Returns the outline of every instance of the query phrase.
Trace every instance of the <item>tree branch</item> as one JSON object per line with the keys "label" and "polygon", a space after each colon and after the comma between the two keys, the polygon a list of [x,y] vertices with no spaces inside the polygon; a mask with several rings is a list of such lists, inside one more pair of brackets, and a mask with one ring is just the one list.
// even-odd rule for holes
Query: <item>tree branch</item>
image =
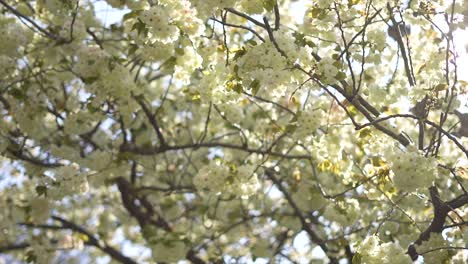
{"label": "tree branch", "polygon": [[438,190],[436,187],[432,186],[429,189],[432,205],[433,203],[434,216],[432,221],[428,228],[420,234],[419,238],[412,244],[408,248],[407,254],[411,257],[413,261],[417,259],[420,254],[416,250],[416,245],[421,245],[425,241],[429,240],[431,233],[441,233],[444,229],[444,224],[448,213],[453,210],[468,204],[468,194],[464,194],[452,200],[447,202],[443,202],[440,198]]}
{"label": "tree branch", "polygon": [[14,15],[27,21],[47,37],[54,40],[59,41],[65,41],[65,40],[59,37],[44,29],[40,26],[34,21],[27,16],[24,15],[15,9],[11,6],[7,4],[4,0],[0,0],[0,3],[13,13]]}
{"label": "tree branch", "polygon": [[61,217],[57,216],[52,216],[53,219],[60,222],[62,226],[79,233],[87,236],[88,241],[87,239],[86,243],[95,247],[107,254],[115,260],[121,263],[128,264],[137,264],[137,262],[127,257],[118,251],[114,248],[101,242],[91,233],[85,229]]}

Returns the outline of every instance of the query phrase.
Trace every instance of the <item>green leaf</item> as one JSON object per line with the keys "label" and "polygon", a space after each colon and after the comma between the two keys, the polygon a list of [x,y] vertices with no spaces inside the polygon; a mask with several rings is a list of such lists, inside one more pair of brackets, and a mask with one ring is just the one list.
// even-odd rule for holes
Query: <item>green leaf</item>
{"label": "green leaf", "polygon": [[96,77],[90,77],[88,78],[82,78],[82,81],[86,84],[91,84],[100,78]]}
{"label": "green leaf", "polygon": [[288,124],[285,129],[285,132],[290,133],[291,133],[295,132],[298,126],[295,124]]}
{"label": "green leaf", "polygon": [[138,48],[138,45],[134,44],[130,44],[129,47],[128,52],[128,56],[129,56],[135,53]]}
{"label": "green leaf", "polygon": [[182,48],[175,48],[175,54],[179,55],[180,56],[184,55],[185,53],[184,49]]}
{"label": "green leaf", "polygon": [[348,3],[348,8],[350,8],[355,5],[356,5],[362,1],[360,0],[349,0]]}
{"label": "green leaf", "polygon": [[236,83],[232,88],[232,90],[233,90],[238,93],[239,93],[239,94],[243,92],[243,87],[240,83]]}
{"label": "green leaf", "polygon": [[370,128],[363,128],[365,129],[361,129],[358,133],[358,137],[362,139],[365,139],[369,138],[372,134],[372,132]]}
{"label": "green leaf", "polygon": [[360,254],[359,253],[355,253],[355,255],[354,255],[352,260],[352,264],[361,264],[362,258]]}
{"label": "green leaf", "polygon": [[233,58],[234,62],[235,61],[239,58],[246,54],[247,52],[243,46],[242,49],[239,50],[235,52],[235,54]]}
{"label": "green leaf", "polygon": [[295,40],[295,44],[303,47],[307,45],[311,47],[315,47],[316,46],[312,41],[305,38],[306,36],[302,33],[298,32],[294,32],[296,33],[293,33]]}
{"label": "green leaf", "polygon": [[78,234],[75,234],[76,238],[77,238],[82,241],[84,242],[88,242],[89,240],[89,236],[85,234],[80,233],[76,233]]}
{"label": "green leaf", "polygon": [[335,77],[337,80],[341,81],[346,79],[346,74],[343,72],[341,71],[337,73]]}
{"label": "green leaf", "polygon": [[22,100],[26,98],[24,91],[21,90],[16,88],[12,88],[10,92],[10,96],[11,94],[15,99]]}
{"label": "green leaf", "polygon": [[255,95],[257,94],[260,88],[260,81],[256,79],[250,84],[250,89],[252,90],[252,94]]}
{"label": "green leaf", "polygon": [[309,13],[312,18],[317,18],[320,14],[322,11],[321,9],[317,8],[312,8]]}
{"label": "green leaf", "polygon": [[265,10],[269,12],[272,12],[276,3],[276,0],[263,0],[263,1],[262,5]]}
{"label": "green leaf", "polygon": [[141,12],[141,10],[135,10],[137,11],[132,11],[128,13],[123,16],[123,21],[129,20],[130,19],[135,18],[139,16]]}
{"label": "green leaf", "polygon": [[177,58],[174,56],[172,56],[164,62],[161,66],[161,70],[163,70],[165,72],[171,72],[173,71],[177,61]]}
{"label": "green leaf", "polygon": [[246,43],[247,44],[251,44],[249,45],[256,46],[257,44],[257,42],[253,39],[249,39],[251,40],[247,40]]}
{"label": "green leaf", "polygon": [[435,86],[434,89],[436,92],[444,91],[444,90],[448,89],[448,85],[446,84],[439,84]]}
{"label": "green leaf", "polygon": [[146,35],[148,31],[146,27],[146,24],[144,23],[139,19],[138,20],[132,27],[132,31],[135,30],[137,30],[138,34],[144,33],[144,35]]}
{"label": "green leaf", "polygon": [[47,193],[47,187],[42,185],[38,185],[40,186],[36,186],[35,191],[36,189],[36,193],[38,194],[38,196],[44,195],[45,197]]}
{"label": "green leaf", "polygon": [[[333,65],[337,68],[339,69],[343,68],[343,65],[340,61],[336,60],[335,60],[332,65]],[[332,55],[332,58],[335,57],[335,55],[338,57],[339,55],[335,54],[334,55]],[[334,58],[336,59],[338,59],[336,58]]]}

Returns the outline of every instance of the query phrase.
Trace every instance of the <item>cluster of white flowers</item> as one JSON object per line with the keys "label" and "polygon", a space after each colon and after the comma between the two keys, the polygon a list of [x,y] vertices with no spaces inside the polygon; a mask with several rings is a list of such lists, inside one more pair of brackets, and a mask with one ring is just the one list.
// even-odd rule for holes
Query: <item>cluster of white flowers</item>
{"label": "cluster of white flowers", "polygon": [[270,94],[275,92],[282,84],[289,84],[291,74],[286,69],[287,62],[285,57],[281,55],[271,42],[266,42],[248,49],[246,53],[236,60],[236,64],[238,71],[237,73],[242,80],[244,85],[248,85],[255,80],[259,81],[260,86],[264,88],[265,93],[267,89]]}
{"label": "cluster of white flowers", "polygon": [[0,55],[0,78],[3,78],[10,74],[15,70],[15,66],[16,66],[15,60],[8,56],[2,55]]}
{"label": "cluster of white flowers", "polygon": [[32,236],[32,238],[30,241],[30,246],[33,250],[35,259],[35,263],[49,263],[53,262],[53,258],[55,254],[54,247],[51,243],[50,239],[44,234],[46,233],[42,233],[37,236]]}
{"label": "cluster of white flowers", "polygon": [[313,210],[318,210],[326,206],[328,202],[322,195],[318,189],[314,187],[309,184],[300,182],[298,189],[292,194],[292,198],[300,209],[306,212]]}
{"label": "cluster of white flowers", "polygon": [[223,190],[227,182],[227,178],[229,177],[229,171],[227,167],[223,166],[220,162],[216,161],[211,161],[209,165],[206,165],[199,169],[198,174],[194,177],[193,182],[196,188],[201,191],[205,190],[211,193],[217,194]]}
{"label": "cluster of white flowers", "polygon": [[105,68],[98,82],[93,83],[92,88],[96,93],[103,95],[110,95],[116,98],[122,99],[126,101],[131,97],[131,92],[136,90],[137,87],[129,70],[124,66],[119,64],[115,64],[110,70],[108,66]]}
{"label": "cluster of white flowers", "polygon": [[45,8],[50,12],[57,15],[73,7],[75,7],[78,0],[71,0],[67,1],[57,0],[45,0]]}
{"label": "cluster of white flowers", "polygon": [[433,157],[425,157],[416,149],[410,146],[405,153],[393,147],[386,155],[387,160],[391,163],[391,168],[394,174],[392,179],[396,187],[400,190],[410,192],[416,191],[416,189],[429,187],[438,175],[437,166],[437,160]]}
{"label": "cluster of white flowers", "polygon": [[[11,108],[15,110],[15,120],[19,125],[22,131],[32,138],[37,140],[46,137],[49,132],[45,126],[44,117],[36,114],[42,112],[37,110],[40,110],[35,107],[24,107],[13,103]],[[29,112],[32,110],[36,110],[36,112]]]}
{"label": "cluster of white flowers", "polygon": [[323,110],[319,109],[315,110],[310,110],[300,113],[302,114],[298,117],[296,122],[297,126],[295,133],[296,134],[298,138],[302,139],[314,134],[317,129],[321,126],[323,120],[326,115],[326,114]]}
{"label": "cluster of white flowers", "polygon": [[340,201],[335,202],[334,206],[327,206],[323,214],[324,217],[331,221],[338,223],[342,226],[347,226],[351,225],[356,221],[360,214],[360,207],[359,202],[355,199],[346,199],[346,202]]}
{"label": "cluster of white flowers", "polygon": [[207,191],[211,194],[219,194],[223,192],[227,192],[231,194],[242,198],[246,198],[254,194],[260,186],[257,176],[254,172],[254,168],[248,165],[244,165],[237,167],[235,172],[231,172],[229,168],[217,161],[211,161],[210,164],[203,167],[199,170],[193,181],[196,188],[201,191]]}
{"label": "cluster of white flowers", "polygon": [[102,99],[110,95],[117,99],[121,98],[126,99],[130,98],[130,93],[136,89],[137,87],[129,70],[110,57],[107,53],[96,46],[82,46],[77,52],[77,61],[73,68],[75,72],[86,81],[91,81],[92,83],[86,87],[88,89],[96,94],[97,98]]}
{"label": "cluster of white flowers", "polygon": [[61,25],[61,29],[59,32],[59,36],[64,39],[66,40],[70,40],[72,36],[72,31],[73,33],[73,40],[81,40],[86,38],[87,36],[86,27],[82,20],[75,18],[74,20],[73,17],[67,17],[66,21]]}
{"label": "cluster of white flowers", "polygon": [[[19,222],[24,221],[25,217],[25,211],[20,208],[10,197],[12,197],[14,193],[5,193],[5,195],[1,197],[0,204],[0,230],[12,230],[15,225]],[[15,187],[12,191],[19,191]],[[0,243],[3,242],[0,236]]]}
{"label": "cluster of white flowers", "polygon": [[159,241],[151,247],[153,260],[159,262],[176,263],[182,259],[185,259],[186,254],[188,250],[188,248],[183,241]]}
{"label": "cluster of white flowers", "polygon": [[359,263],[366,264],[389,264],[393,263],[406,264],[406,263],[411,264],[412,262],[409,256],[405,252],[401,246],[397,244],[392,242],[384,243],[380,244],[380,240],[378,236],[373,235],[364,239],[361,244],[357,247],[357,251],[359,256],[355,258],[361,258]]}
{"label": "cluster of white flowers", "polygon": [[408,94],[409,98],[410,98],[412,103],[416,103],[422,100],[427,95],[429,95],[429,87],[427,87],[427,84],[419,83],[409,89]]}
{"label": "cluster of white flowers", "polygon": [[[239,0],[191,0],[191,1],[196,8],[201,18],[207,18],[213,15],[218,10],[223,9],[229,7],[234,7],[235,3]],[[253,2],[257,2],[255,1],[250,1]]]}
{"label": "cluster of white flowers", "polygon": [[24,47],[28,42],[28,37],[26,32],[21,25],[17,23],[14,19],[0,18],[0,36],[2,36],[2,47],[0,50],[0,55],[14,56],[17,55],[19,47]]}
{"label": "cluster of white flowers", "polygon": [[240,124],[244,118],[244,115],[243,108],[233,103],[228,103],[226,104],[222,104],[218,105],[218,107],[224,114],[227,119],[231,122],[238,124]]}
{"label": "cluster of white flowers", "polygon": [[266,42],[261,44],[253,46],[253,47],[247,50],[246,54],[237,60],[237,64],[239,67],[239,71],[243,72],[247,72],[258,67],[262,68],[281,69],[286,67],[286,62],[285,58],[281,55],[271,42]]}
{"label": "cluster of white flowers", "polygon": [[241,198],[245,199],[255,194],[260,186],[256,173],[254,173],[254,166],[248,165],[243,165],[238,167],[236,172],[234,176],[234,181],[230,186],[230,190],[232,190],[234,194],[240,195]]}
{"label": "cluster of white flowers", "polygon": [[336,65],[336,61],[334,60],[330,57],[325,57],[321,59],[322,60],[317,64],[318,71],[321,76],[320,81],[325,84],[331,84],[336,82],[336,75],[338,74],[339,70]]}
{"label": "cluster of white flowers", "polygon": [[150,28],[151,38],[163,43],[170,43],[175,41],[178,37],[179,33],[179,29],[173,24],[169,23],[170,19],[169,14],[171,13],[165,7],[157,5],[143,11],[140,16],[141,21],[142,21]]}
{"label": "cluster of white flowers", "polygon": [[82,134],[90,131],[97,124],[99,116],[96,114],[91,114],[87,112],[81,111],[78,112],[69,114],[66,119],[64,125],[64,132],[71,135],[74,134],[79,135],[77,134]]}
{"label": "cluster of white flowers", "polygon": [[44,183],[47,188],[46,196],[56,200],[60,200],[66,196],[75,194],[79,194],[87,192],[89,188],[88,182],[86,174],[79,171],[77,166],[72,164],[72,165],[63,166],[58,168],[53,171],[54,175],[54,179],[48,177],[44,179]]}
{"label": "cluster of white flowers", "polygon": [[312,48],[307,45],[303,47],[297,45],[296,40],[292,33],[292,31],[286,28],[281,28],[273,33],[275,38],[276,43],[277,43],[279,48],[286,54],[287,58],[290,62],[301,63],[306,65],[311,63],[313,59],[312,54]]}
{"label": "cluster of white flowers", "polygon": [[107,53],[98,47],[94,46],[85,45],[80,48],[77,52],[77,56],[78,60],[74,67],[74,71],[82,77],[87,78],[96,77],[100,74],[103,69],[107,69],[109,61],[109,57]]}
{"label": "cluster of white flowers", "polygon": [[203,21],[198,16],[197,10],[192,5],[190,1],[186,0],[177,1],[167,0],[159,1],[159,4],[141,12],[139,17],[149,30],[149,39],[167,44],[176,41],[181,33],[185,34],[191,37],[199,36],[204,32],[205,28]]}
{"label": "cluster of white flowers", "polygon": [[50,205],[49,200],[43,197],[34,197],[30,202],[31,209],[30,213],[32,218],[35,223],[41,223],[45,222],[48,218],[49,216],[49,212],[51,208]]}
{"label": "cluster of white flowers", "polygon": [[330,7],[330,5],[335,1],[331,0],[320,0],[316,2],[318,3],[317,4],[319,8],[326,8]]}
{"label": "cluster of white flowers", "polygon": [[386,45],[386,33],[380,28],[376,28],[370,28],[369,29],[366,33],[367,40],[371,43],[372,43],[374,49],[378,51],[383,51]]}
{"label": "cluster of white flowers", "polygon": [[174,46],[171,44],[166,44],[162,42],[153,42],[155,43],[147,44],[140,48],[141,55],[148,61],[164,61],[168,59],[172,56],[174,55]]}
{"label": "cluster of white flowers", "polygon": [[203,20],[199,19],[197,10],[192,5],[191,1],[187,0],[181,0],[177,1],[169,0],[162,0],[159,2],[164,5],[171,11],[170,15],[172,19],[182,32],[190,36],[197,37],[201,35],[205,30],[205,26]]}
{"label": "cluster of white flowers", "polygon": [[443,238],[442,234],[436,233],[430,233],[430,237],[429,240],[425,241],[420,245],[416,245],[416,251],[419,253],[424,253],[424,263],[429,264],[446,263],[450,259],[449,255],[449,251],[445,250],[436,250],[426,253],[426,251],[450,246],[449,243]]}
{"label": "cluster of white flowers", "polygon": [[176,61],[176,65],[174,70],[174,78],[175,78],[185,84],[190,83],[190,77],[193,72],[197,69],[201,67],[203,60],[203,58],[197,53],[193,47],[187,46],[183,51],[183,55],[177,57]]}
{"label": "cluster of white flowers", "polygon": [[224,86],[225,80],[224,78],[226,74],[225,67],[219,65],[215,67],[210,72],[206,71],[203,76],[199,83],[198,87],[198,91],[200,95],[200,99],[204,102],[212,102],[215,104],[222,104],[226,102],[226,94],[233,91],[227,91]]}
{"label": "cluster of white flowers", "polygon": [[262,4],[260,1],[248,0],[240,0],[237,5],[239,9],[249,14],[261,14],[264,10]]}

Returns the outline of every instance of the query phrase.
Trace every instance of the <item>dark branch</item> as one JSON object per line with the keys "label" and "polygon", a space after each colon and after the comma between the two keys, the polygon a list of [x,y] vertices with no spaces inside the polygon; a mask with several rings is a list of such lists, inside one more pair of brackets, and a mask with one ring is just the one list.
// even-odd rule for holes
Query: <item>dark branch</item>
{"label": "dark branch", "polygon": [[108,245],[104,244],[100,241],[90,232],[80,226],[61,217],[57,216],[52,216],[53,219],[61,223],[62,226],[79,233],[87,236],[87,244],[95,247],[107,254],[112,258],[117,261],[121,263],[128,264],[138,264],[134,260],[130,259],[114,248]]}

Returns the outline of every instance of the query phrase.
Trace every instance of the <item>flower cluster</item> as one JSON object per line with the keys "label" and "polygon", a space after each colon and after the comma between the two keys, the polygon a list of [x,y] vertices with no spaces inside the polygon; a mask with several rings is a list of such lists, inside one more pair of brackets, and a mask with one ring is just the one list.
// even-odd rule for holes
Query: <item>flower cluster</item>
{"label": "flower cluster", "polygon": [[300,138],[306,138],[307,136],[314,135],[316,130],[322,125],[322,121],[323,121],[326,114],[323,110],[319,109],[315,110],[310,109],[310,110],[302,112],[297,119],[296,123],[297,125],[295,132],[299,139]]}
{"label": "flower cluster", "polygon": [[175,263],[182,259],[184,259],[188,249],[184,242],[180,241],[159,241],[151,247],[152,252],[153,260],[159,262],[164,262]]}
{"label": "flower cluster", "polygon": [[261,94],[271,91],[273,94],[284,84],[290,82],[291,74],[286,69],[287,61],[274,46],[271,42],[267,42],[252,47],[246,51],[239,51],[239,54],[246,53],[236,60],[235,71],[237,68],[237,73],[245,86],[249,86],[256,81],[259,82],[260,86],[263,88]]}
{"label": "flower cluster", "polygon": [[28,41],[28,37],[25,31],[21,25],[15,22],[15,20],[11,19],[4,18],[0,18],[0,34],[2,37],[2,47],[0,50],[0,55],[16,56],[19,48],[24,46]]}
{"label": "flower cluster", "polygon": [[217,107],[223,112],[224,115],[227,119],[228,120],[233,123],[240,124],[241,122],[244,118],[243,108],[238,105],[231,103],[227,104],[221,104]]}
{"label": "flower cluster", "polygon": [[393,182],[398,189],[403,191],[412,192],[420,188],[429,187],[437,176],[437,160],[433,157],[425,157],[417,150],[411,147],[404,153],[397,149],[390,150],[386,157],[391,164],[391,168],[394,174],[393,177]]}
{"label": "flower cluster", "polygon": [[229,187],[231,192],[237,196],[239,196],[244,199],[255,194],[259,188],[260,184],[258,180],[257,175],[254,171],[254,166],[248,165],[243,165],[238,167],[233,177],[233,181]]}
{"label": "flower cluster", "polygon": [[230,169],[218,161],[213,161],[208,165],[202,167],[194,178],[194,184],[197,189],[203,191],[207,191],[211,194],[221,194],[222,192],[226,192],[244,198],[251,196],[257,191],[260,186],[256,174],[255,174],[252,166],[244,165],[238,167],[234,170]]}
{"label": "flower cluster", "polygon": [[338,223],[342,226],[347,226],[353,224],[359,216],[360,207],[358,201],[354,199],[350,199],[345,202],[341,201],[336,202],[333,206],[327,206],[324,211],[323,216],[331,221]]}
{"label": "flower cluster", "polygon": [[[415,246],[418,253],[424,253],[424,263],[431,264],[442,263],[446,263],[450,259],[448,250],[435,250],[440,248],[448,247],[449,243],[443,238],[442,234],[434,233],[430,233],[429,240],[425,241],[420,245]],[[431,250],[435,251],[427,252]]]}
{"label": "flower cluster", "polygon": [[[217,10],[222,9],[229,7],[233,7],[238,0],[191,0],[200,15],[201,18],[207,18],[214,14]],[[249,1],[252,2],[257,2],[255,1]],[[259,5],[258,3],[255,4]]]}
{"label": "flower cluster", "polygon": [[85,173],[79,172],[78,167],[74,165],[68,165],[57,168],[53,171],[54,175],[53,178],[46,177],[44,180],[45,187],[48,189],[44,193],[49,197],[56,200],[60,200],[66,196],[73,194],[80,193],[84,193],[88,191],[89,187],[87,177]]}
{"label": "flower cluster", "polygon": [[153,42],[155,43],[148,44],[143,46],[140,50],[142,56],[148,61],[164,61],[170,58],[174,53],[174,45],[171,43],[166,44],[162,42]]}
{"label": "flower cluster", "polygon": [[360,259],[359,263],[368,264],[389,264],[393,263],[408,264],[412,263],[410,258],[398,244],[391,242],[384,243],[380,244],[380,240],[377,236],[373,235],[366,238],[359,244],[357,248],[358,256],[355,257]]}
{"label": "flower cluster", "polygon": [[32,249],[34,258],[36,263],[51,263],[55,254],[56,253],[52,250],[51,250],[54,246],[44,233],[42,233],[37,236],[33,236],[31,240],[31,244],[30,246]]}
{"label": "flower cluster", "polygon": [[193,7],[191,1],[187,0],[181,0],[177,1],[169,0],[162,0],[161,3],[166,6],[169,11],[170,9],[170,15],[175,24],[183,33],[189,36],[194,37],[198,37],[204,32],[205,28],[204,23],[198,16],[197,10]]}
{"label": "flower cluster", "polygon": [[39,198],[36,197],[30,201],[31,211],[30,210],[31,216],[32,218],[35,223],[42,223],[46,221],[48,219],[49,215],[49,211],[51,208],[49,201],[49,200],[43,197],[39,197]]}
{"label": "flower cluster", "polygon": [[8,56],[2,55],[0,55],[0,78],[3,78],[7,76],[13,72],[15,68],[16,62],[15,64],[15,60]]}
{"label": "flower cluster", "polygon": [[174,71],[174,77],[178,80],[187,85],[190,81],[191,74],[202,65],[203,60],[193,47],[189,46],[183,49],[183,54],[177,57],[176,61],[176,65]]}
{"label": "flower cluster", "polygon": [[82,46],[77,52],[77,56],[78,60],[74,67],[74,71],[82,77],[87,78],[98,77],[102,70],[106,69],[108,66],[110,56],[103,50],[96,46]]}
{"label": "flower cluster", "polygon": [[213,161],[208,165],[206,165],[199,169],[198,173],[196,175],[193,180],[195,187],[199,190],[204,190],[216,194],[222,191],[226,185],[227,179],[229,175],[229,171],[227,167],[224,166],[218,162]]}
{"label": "flower cluster", "polygon": [[67,118],[64,125],[64,132],[70,135],[75,134],[82,134],[88,132],[97,124],[99,116],[95,114],[91,114],[86,112],[81,111],[76,113],[71,113]]}
{"label": "flower cluster", "polygon": [[337,66],[336,65],[336,61],[329,57],[325,57],[320,60],[320,61],[317,66],[318,70],[319,75],[320,73],[320,81],[325,84],[332,84],[336,82],[336,75],[338,74],[339,70]]}
{"label": "flower cluster", "polygon": [[159,4],[141,12],[139,17],[149,30],[150,35],[148,37],[153,40],[167,44],[176,41],[181,33],[193,37],[201,35],[204,32],[205,28],[203,21],[197,17],[197,10],[193,8],[191,2],[187,0],[177,1],[163,0],[165,1],[159,1]]}
{"label": "flower cluster", "polygon": [[292,197],[299,208],[304,211],[318,210],[324,207],[328,204],[327,200],[324,198],[318,189],[306,183],[301,183],[297,189],[293,194]]}
{"label": "flower cluster", "polygon": [[163,43],[168,43],[173,42],[177,39],[179,32],[178,28],[174,25],[168,22],[170,21],[169,10],[162,6],[154,6],[149,9],[142,12],[140,16],[141,21],[142,21],[147,25],[150,30],[151,38]]}

